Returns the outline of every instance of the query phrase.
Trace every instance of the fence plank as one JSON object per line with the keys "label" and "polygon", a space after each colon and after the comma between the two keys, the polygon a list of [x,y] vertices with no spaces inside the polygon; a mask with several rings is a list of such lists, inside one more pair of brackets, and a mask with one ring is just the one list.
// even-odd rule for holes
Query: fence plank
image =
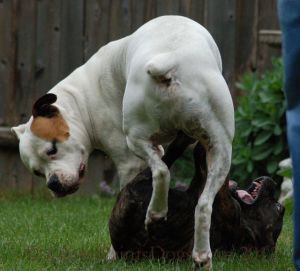
{"label": "fence plank", "polygon": [[110,10],[110,14],[109,35],[109,40],[114,40],[119,39],[130,34],[131,26],[130,8],[128,0],[111,0]]}
{"label": "fence plank", "polygon": [[179,13],[184,16],[187,16],[192,19],[203,25],[204,25],[205,17],[204,19],[205,9],[205,0],[191,0],[185,1],[187,0],[181,0],[179,4]]}
{"label": "fence plank", "polygon": [[17,57],[16,68],[17,74],[15,91],[11,98],[14,104],[11,114],[14,118],[12,121],[18,123],[27,121],[31,114],[32,95],[34,94],[34,85],[35,63],[35,55],[36,19],[36,0],[29,0],[27,1],[18,1],[18,10],[17,49]]}
{"label": "fence plank", "polygon": [[[8,53],[8,44],[10,39],[11,29],[9,25],[10,19],[7,18],[12,15],[10,7],[9,10],[6,3],[7,2],[0,2],[0,37],[2,37],[0,40],[0,101],[3,102],[5,101],[5,95],[7,92],[7,81],[6,79],[8,71],[8,61],[7,57]],[[4,125],[4,108],[2,105],[0,108],[0,125]]]}
{"label": "fence plank", "polygon": [[1,127],[0,125],[0,147],[3,148],[3,147],[12,148],[16,149],[18,145],[18,143],[17,139],[11,131],[12,130],[8,127]]}
{"label": "fence plank", "polygon": [[174,15],[179,14],[179,1],[177,0],[167,0],[163,1],[157,0],[156,7],[156,16],[169,15]]}
{"label": "fence plank", "polygon": [[102,0],[90,0],[85,2],[85,8],[86,12],[85,15],[85,28],[84,30],[85,36],[84,57],[85,61],[91,57],[99,48],[108,42],[110,37],[109,30],[110,19],[109,15],[110,7],[110,1],[108,0],[100,1]]}
{"label": "fence plank", "polygon": [[1,35],[0,44],[0,97],[2,105],[0,111],[0,119],[1,125],[5,125],[13,122],[14,103],[12,98],[14,94],[16,81],[16,66],[17,48],[16,44],[17,38],[17,0],[11,1],[4,1],[0,3],[0,33]]}
{"label": "fence plank", "polygon": [[237,30],[236,39],[236,68],[235,73],[240,74],[246,70],[255,70],[257,65],[256,61],[257,55],[257,46],[258,38],[257,40],[258,24],[258,16],[257,12],[258,6],[258,0],[252,1],[238,1],[237,5],[237,25],[236,32]]}
{"label": "fence plank", "polygon": [[33,188],[33,177],[25,167],[21,161],[18,153],[13,151],[9,148],[1,148],[0,157],[0,190],[9,189],[25,191],[30,192]]}
{"label": "fence plank", "polygon": [[[270,0],[268,1],[258,1],[258,17],[259,15],[258,26],[259,30],[270,30],[279,29],[279,23],[277,13],[277,0]],[[257,58],[258,62],[258,66],[259,72],[271,68],[271,61],[272,57],[281,55],[281,50],[280,46],[271,46],[267,44],[263,43],[258,43],[258,54]]]}
{"label": "fence plank", "polygon": [[57,0],[47,1],[43,0],[37,2],[37,22],[36,45],[36,65],[35,78],[36,92],[32,100],[35,100],[38,96],[42,95],[55,85],[55,84],[64,77],[60,73],[59,69],[60,61],[61,54],[60,53],[61,9],[61,1]]}
{"label": "fence plank", "polygon": [[145,16],[146,6],[146,1],[135,0],[131,0],[129,3],[130,12],[131,18],[131,24],[130,29],[131,33],[133,32],[143,24],[146,20]]}
{"label": "fence plank", "polygon": [[153,0],[145,0],[146,3],[144,16],[144,22],[146,22],[156,17],[157,15],[157,2],[158,0],[157,1]]}
{"label": "fence plank", "polygon": [[236,29],[235,25],[236,19],[236,15],[235,11],[236,5],[236,0],[230,0],[222,1],[216,0],[207,1],[207,20],[206,25],[208,29],[211,33],[215,40],[219,48],[222,57],[223,65],[223,73],[226,80],[230,88],[233,95],[234,95],[235,67],[235,54],[236,50],[235,45],[235,33]]}
{"label": "fence plank", "polygon": [[83,37],[84,14],[84,0],[65,0],[61,2],[60,34],[60,40],[59,49],[60,53],[59,64],[60,68],[59,69],[60,76],[64,78],[76,68],[82,64],[84,60],[83,53],[84,35]]}
{"label": "fence plank", "polygon": [[258,1],[259,19],[259,28],[262,29],[279,29],[279,23],[277,13],[277,0],[269,0],[267,1]]}

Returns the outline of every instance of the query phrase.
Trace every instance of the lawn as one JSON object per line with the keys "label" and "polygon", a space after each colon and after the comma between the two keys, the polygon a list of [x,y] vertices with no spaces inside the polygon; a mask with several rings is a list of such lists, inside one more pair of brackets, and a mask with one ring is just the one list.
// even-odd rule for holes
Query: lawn
{"label": "lawn", "polygon": [[[131,262],[120,261],[114,262],[107,262],[106,257],[110,244],[108,230],[108,221],[110,212],[114,203],[114,199],[96,197],[71,196],[61,199],[54,199],[49,196],[39,195],[35,196],[0,193],[0,270],[18,271],[33,270],[124,270],[191,270],[191,261],[173,262],[150,260]],[[258,271],[269,270],[294,270],[291,260],[292,227],[291,222],[291,213],[288,209],[285,216],[283,231],[279,239],[276,252],[272,256],[266,257],[254,254],[240,255],[234,253],[227,255],[217,254],[214,258],[214,270],[226,270],[230,271],[239,270],[253,270]]]}

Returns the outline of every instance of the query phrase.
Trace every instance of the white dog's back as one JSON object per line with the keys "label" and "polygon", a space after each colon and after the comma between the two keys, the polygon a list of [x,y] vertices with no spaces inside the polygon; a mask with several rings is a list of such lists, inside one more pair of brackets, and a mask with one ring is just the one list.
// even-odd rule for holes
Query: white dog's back
{"label": "white dog's back", "polygon": [[[212,64],[210,54],[213,54],[220,71],[222,68],[222,63],[218,48],[210,34],[204,27],[192,20],[181,16],[163,16],[148,22],[131,35],[128,47],[127,58],[130,59],[127,71],[130,71],[130,63],[135,64],[140,61],[137,58],[143,59],[143,62],[147,62],[157,55],[164,53],[172,53],[176,54],[176,58],[185,57],[184,52],[185,47],[189,52],[193,46],[198,51],[198,55],[201,56],[202,60],[206,57],[210,59],[207,64]],[[171,63],[164,63],[167,65]]]}
{"label": "white dog's back", "polygon": [[[212,37],[204,27],[190,19],[179,16],[163,16],[148,22],[131,35],[128,45],[126,67],[127,84],[123,104],[123,110],[133,110],[135,103],[144,103],[143,113],[139,108],[139,117],[146,118],[150,116],[146,111],[150,112],[151,120],[158,118],[165,130],[170,130],[172,124],[176,128],[182,129],[178,123],[178,113],[185,111],[185,115],[189,111],[198,113],[203,110],[207,111],[207,107],[213,106],[219,109],[220,118],[224,118],[224,126],[231,138],[235,123],[231,122],[233,109],[230,94],[222,75],[222,64],[219,51]],[[123,129],[127,130],[125,120]],[[174,114],[170,111],[177,109]],[[222,108],[227,108],[223,113]],[[141,87],[137,87],[140,83]]]}

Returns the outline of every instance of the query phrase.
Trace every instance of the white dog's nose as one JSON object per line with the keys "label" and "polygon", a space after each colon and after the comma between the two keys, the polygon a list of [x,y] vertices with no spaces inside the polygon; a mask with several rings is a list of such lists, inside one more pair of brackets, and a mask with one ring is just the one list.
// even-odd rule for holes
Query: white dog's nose
{"label": "white dog's nose", "polygon": [[50,178],[47,184],[47,187],[52,190],[52,191],[56,193],[60,193],[63,192],[63,187],[59,180],[58,176],[55,174],[53,174]]}

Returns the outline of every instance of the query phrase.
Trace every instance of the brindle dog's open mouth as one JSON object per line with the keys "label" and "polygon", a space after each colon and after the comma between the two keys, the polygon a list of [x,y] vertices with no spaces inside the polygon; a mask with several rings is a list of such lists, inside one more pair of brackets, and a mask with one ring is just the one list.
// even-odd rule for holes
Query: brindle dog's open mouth
{"label": "brindle dog's open mouth", "polygon": [[260,177],[252,182],[248,189],[244,190],[238,188],[236,183],[234,181],[230,181],[229,184],[230,189],[233,193],[235,197],[236,198],[246,204],[251,204],[255,203],[258,199],[264,195],[268,195],[272,196],[274,193],[275,185],[272,179],[268,177]]}

